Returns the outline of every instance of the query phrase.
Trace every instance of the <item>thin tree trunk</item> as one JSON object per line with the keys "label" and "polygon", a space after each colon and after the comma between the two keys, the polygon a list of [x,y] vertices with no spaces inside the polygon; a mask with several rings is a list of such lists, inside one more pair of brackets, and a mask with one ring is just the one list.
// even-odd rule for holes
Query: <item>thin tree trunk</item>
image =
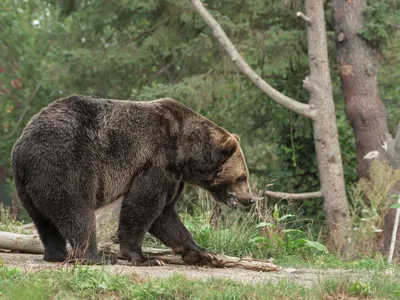
{"label": "thin tree trunk", "polygon": [[318,117],[313,120],[314,137],[321,185],[321,190],[325,198],[324,205],[326,224],[331,238],[329,242],[329,248],[346,255],[348,250],[347,243],[350,224],[349,211],[344,181],[341,155],[336,124],[336,118],[332,90],[327,49],[326,35],[323,0],[305,0],[306,14],[311,20],[307,27],[308,49],[310,68],[311,72],[309,80],[305,81],[305,87],[311,94],[310,105],[314,105],[318,112]]}
{"label": "thin tree trunk", "polygon": [[306,0],[306,15],[300,13],[296,14],[303,19],[307,25],[308,42],[311,76],[305,79],[304,86],[311,94],[310,105],[303,104],[280,93],[267,84],[243,59],[218,23],[205,8],[200,0],[191,0],[192,5],[212,30],[215,37],[223,47],[235,65],[254,85],[279,104],[293,111],[313,120],[314,134],[322,193],[325,199],[325,214],[330,241],[329,245],[331,250],[346,253],[348,240],[347,236],[350,223],[347,197],[346,197],[341,156],[336,125],[336,120],[328,61],[324,14],[323,5],[323,0]]}

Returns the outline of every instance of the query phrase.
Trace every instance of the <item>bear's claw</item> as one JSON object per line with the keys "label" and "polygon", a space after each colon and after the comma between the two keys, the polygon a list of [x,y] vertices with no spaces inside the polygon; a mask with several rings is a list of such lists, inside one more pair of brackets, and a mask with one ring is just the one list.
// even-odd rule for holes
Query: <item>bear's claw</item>
{"label": "bear's claw", "polygon": [[129,262],[134,266],[165,266],[165,264],[162,260],[156,259],[144,259],[146,260],[136,261],[133,260]]}
{"label": "bear's claw", "polygon": [[194,249],[189,251],[182,255],[182,258],[185,263],[193,265],[205,265],[210,264],[213,262],[218,261],[217,255],[211,252],[207,251],[196,250]]}

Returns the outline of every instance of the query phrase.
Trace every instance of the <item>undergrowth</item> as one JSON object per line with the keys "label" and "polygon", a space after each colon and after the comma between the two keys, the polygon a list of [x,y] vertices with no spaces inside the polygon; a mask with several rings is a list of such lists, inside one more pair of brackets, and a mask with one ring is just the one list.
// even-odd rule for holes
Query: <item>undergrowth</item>
{"label": "undergrowth", "polygon": [[[275,205],[272,209],[263,209],[257,206],[249,212],[224,208],[221,218],[216,226],[212,226],[210,221],[212,212],[212,200],[206,197],[200,201],[201,205],[195,208],[192,214],[182,212],[181,217],[184,223],[200,246],[223,254],[242,257],[249,256],[260,259],[275,258],[279,259],[287,256],[312,257],[328,253],[327,248],[317,241],[314,240],[309,230],[305,226],[299,227],[297,224],[298,217],[285,212],[285,207]],[[202,198],[202,193],[198,195]]]}

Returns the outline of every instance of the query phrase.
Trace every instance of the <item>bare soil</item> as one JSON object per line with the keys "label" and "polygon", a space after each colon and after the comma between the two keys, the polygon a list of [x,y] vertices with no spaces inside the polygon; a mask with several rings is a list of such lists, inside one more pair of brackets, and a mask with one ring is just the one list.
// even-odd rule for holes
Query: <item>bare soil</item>
{"label": "bare soil", "polygon": [[[188,279],[203,280],[214,278],[227,279],[238,281],[248,284],[253,284],[270,282],[275,283],[281,280],[286,280],[295,282],[305,286],[310,286],[319,282],[319,280],[329,278],[349,278],[349,280],[363,279],[366,280],[372,275],[372,272],[356,270],[330,269],[294,268],[283,268],[279,271],[265,272],[259,272],[247,270],[239,268],[215,268],[191,266],[179,265],[169,265],[154,267],[138,267],[129,265],[127,261],[119,260],[116,265],[98,266],[92,266],[92,268],[102,269],[117,274],[129,274],[144,280],[155,278],[165,278],[178,273],[185,275]],[[0,253],[0,262],[4,262],[7,267],[18,268],[24,271],[33,271],[68,268],[71,268],[71,265],[44,262],[41,255],[14,253]],[[388,270],[394,276],[399,276]]]}

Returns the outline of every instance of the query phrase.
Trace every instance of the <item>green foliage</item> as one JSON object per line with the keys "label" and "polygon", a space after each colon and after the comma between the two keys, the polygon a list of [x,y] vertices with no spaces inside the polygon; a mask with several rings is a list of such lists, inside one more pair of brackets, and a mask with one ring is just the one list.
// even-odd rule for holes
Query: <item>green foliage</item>
{"label": "green foliage", "polygon": [[357,280],[351,284],[348,288],[350,295],[357,296],[365,297],[372,296],[377,291],[372,291],[372,289],[369,283],[365,283],[358,280]]}
{"label": "green foliage", "polygon": [[280,215],[280,211],[277,204],[275,204],[271,220],[259,223],[256,227],[260,229],[260,234],[252,238],[252,241],[258,243],[262,249],[273,253],[276,257],[277,253],[281,253],[284,255],[290,255],[299,254],[307,256],[315,254],[325,254],[329,253],[327,248],[319,242],[309,240],[309,238],[305,232],[296,228],[290,228],[289,226],[293,227],[294,221],[290,222],[295,216],[291,214]]}
{"label": "green foliage", "polygon": [[209,223],[209,214],[201,214],[197,212],[193,215],[187,214],[180,214],[185,225],[192,234],[195,240],[200,246],[223,254],[241,257],[246,256],[251,256],[259,258],[264,258],[269,254],[262,250],[253,239],[257,236],[258,232],[253,221],[249,218],[245,220],[232,220],[228,219],[217,227],[212,227]]}
{"label": "green foliage", "polygon": [[318,242],[312,240],[310,234],[300,229],[297,225],[296,216],[291,214],[281,214],[282,207],[275,205],[274,210],[266,215],[264,219],[259,218],[260,213],[254,213],[246,214],[243,212],[238,215],[234,212],[225,216],[216,227],[211,226],[209,222],[211,210],[206,212],[197,210],[193,214],[181,213],[182,220],[200,246],[223,254],[241,257],[248,256],[263,259],[270,257],[279,258],[286,256],[296,256],[303,258],[310,258],[329,253],[327,248]]}
{"label": "green foliage", "polygon": [[380,46],[378,45],[386,46],[391,38],[393,37],[394,27],[400,20],[400,15],[398,12],[399,6],[398,2],[390,0],[385,0],[387,1],[372,2],[367,5],[363,13],[364,17],[363,27],[359,33],[362,37],[374,46]]}

